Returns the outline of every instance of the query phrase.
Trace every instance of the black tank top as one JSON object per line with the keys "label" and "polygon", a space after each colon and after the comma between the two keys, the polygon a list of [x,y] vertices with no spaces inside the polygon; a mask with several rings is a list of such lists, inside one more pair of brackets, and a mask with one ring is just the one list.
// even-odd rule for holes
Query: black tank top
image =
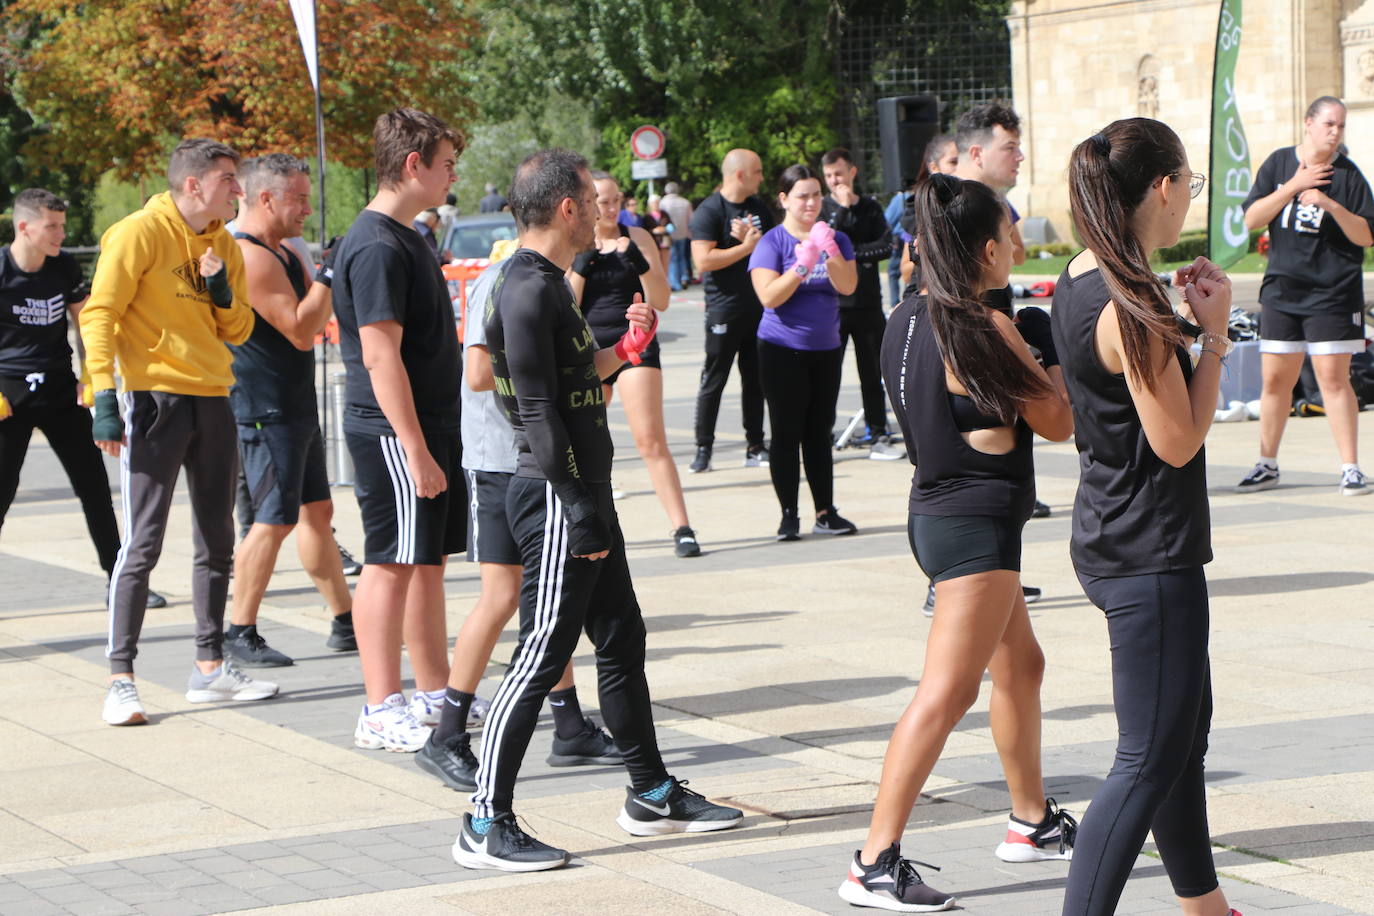
{"label": "black tank top", "polygon": [[[1156,573],[1199,566],[1211,560],[1210,521],[1205,474],[1205,453],[1202,448],[1186,466],[1176,469],[1158,457],[1149,445],[1123,375],[1110,373],[1097,356],[1096,329],[1101,312],[1111,298],[1100,272],[1095,269],[1072,279],[1067,267],[1057,283],[1052,313],[1052,329],[1073,409],[1081,475],[1073,515],[1071,554],[1077,572],[1093,576],[1110,577]],[[1186,380],[1192,376],[1187,352],[1179,347],[1177,357]]]}
{"label": "black tank top", "polygon": [[[636,293],[644,294],[640,276],[627,257],[619,253],[607,254],[594,250],[581,253],[575,258],[574,271],[584,274],[585,280],[580,307],[599,347],[613,346],[630,327],[625,313]],[[656,337],[643,354],[647,356],[658,353],[658,342]],[[629,238],[628,231],[624,225],[618,227],[621,238]]]}
{"label": "black tank top", "polygon": [[997,516],[1023,521],[1029,518],[1035,498],[1031,429],[1020,419],[1015,425],[1015,447],[1005,455],[988,454],[971,447],[958,432],[945,379],[945,366],[929,321],[926,296],[908,296],[893,312],[887,323],[880,354],[883,380],[907,444],[908,457],[915,466],[909,502],[911,513],[942,516]]}
{"label": "black tank top", "polygon": [[[235,383],[230,392],[231,407],[239,423],[281,422],[315,422],[318,412],[314,379],[314,350],[300,351],[265,319],[259,317],[255,322],[249,340],[233,348]],[[273,254],[283,266],[299,301],[305,297],[309,286],[303,266],[292,250],[274,250],[252,235],[238,231],[234,236],[259,246]]]}

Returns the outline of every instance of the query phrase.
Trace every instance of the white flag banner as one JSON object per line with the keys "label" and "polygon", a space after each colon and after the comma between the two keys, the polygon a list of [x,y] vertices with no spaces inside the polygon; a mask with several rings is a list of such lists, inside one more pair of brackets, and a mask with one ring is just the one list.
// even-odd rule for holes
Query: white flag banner
{"label": "white flag banner", "polygon": [[319,87],[318,74],[318,60],[316,30],[316,0],[289,0],[290,5],[301,42],[312,85],[318,92]]}

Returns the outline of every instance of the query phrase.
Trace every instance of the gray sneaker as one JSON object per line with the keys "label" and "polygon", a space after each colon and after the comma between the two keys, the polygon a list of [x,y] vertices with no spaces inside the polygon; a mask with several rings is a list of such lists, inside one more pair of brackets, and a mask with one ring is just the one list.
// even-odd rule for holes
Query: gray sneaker
{"label": "gray sneaker", "polygon": [[1339,489],[1339,493],[1344,496],[1352,496],[1367,495],[1370,491],[1363,473],[1357,468],[1351,468],[1344,471]]}
{"label": "gray sneaker", "polygon": [[873,460],[892,461],[907,458],[907,452],[904,446],[893,442],[891,436],[884,434],[875,439],[869,450],[869,458]]}
{"label": "gray sneaker", "polygon": [[230,660],[225,658],[220,667],[210,674],[202,674],[198,668],[194,668],[189,679],[186,697],[190,703],[203,703],[225,701],[246,701],[267,699],[277,695],[279,688],[276,683],[253,680],[245,674]]}

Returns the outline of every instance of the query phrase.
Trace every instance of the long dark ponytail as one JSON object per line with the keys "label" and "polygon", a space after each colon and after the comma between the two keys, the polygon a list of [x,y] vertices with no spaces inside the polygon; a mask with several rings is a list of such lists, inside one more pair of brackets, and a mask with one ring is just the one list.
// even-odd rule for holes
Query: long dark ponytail
{"label": "long dark ponytail", "polygon": [[1069,168],[1069,187],[1072,218],[1080,239],[1093,254],[1117,310],[1127,369],[1132,376],[1153,391],[1158,367],[1149,366],[1150,339],[1155,336],[1174,346],[1182,340],[1164,284],[1158,279],[1138,238],[1130,229],[1130,218],[1156,180],[1176,178],[1185,161],[1183,146],[1174,131],[1162,122],[1147,118],[1131,118],[1113,122],[1096,135],[1080,143],[1072,152]]}
{"label": "long dark ponytail", "polygon": [[983,254],[987,240],[998,238],[1009,215],[1004,201],[984,184],[935,173],[914,188],[917,268],[927,291],[928,312],[936,343],[945,363],[981,412],[999,417],[1007,426],[1017,422],[1020,403],[1052,393],[1052,389],[1013,352],[993,321],[989,308],[982,302],[980,289],[985,265]]}

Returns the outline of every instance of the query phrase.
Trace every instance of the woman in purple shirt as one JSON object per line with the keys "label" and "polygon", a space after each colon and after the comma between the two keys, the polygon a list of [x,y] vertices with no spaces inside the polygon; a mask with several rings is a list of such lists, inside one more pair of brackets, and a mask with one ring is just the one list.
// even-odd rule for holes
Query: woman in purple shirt
{"label": "woman in purple shirt", "polygon": [[753,287],[765,310],[758,328],[759,372],[769,411],[772,438],[770,476],[783,513],[777,539],[787,542],[800,539],[798,505],[800,466],[803,462],[816,511],[813,533],[835,535],[854,534],[856,527],[838,514],[833,503],[832,431],[841,377],[842,355],[839,331],[838,294],[852,295],[858,283],[852,243],[818,219],[822,197],[821,179],[815,171],[801,164],[786,168],[780,179],[779,202],[786,214],[783,222],[762,237],[748,260]]}

